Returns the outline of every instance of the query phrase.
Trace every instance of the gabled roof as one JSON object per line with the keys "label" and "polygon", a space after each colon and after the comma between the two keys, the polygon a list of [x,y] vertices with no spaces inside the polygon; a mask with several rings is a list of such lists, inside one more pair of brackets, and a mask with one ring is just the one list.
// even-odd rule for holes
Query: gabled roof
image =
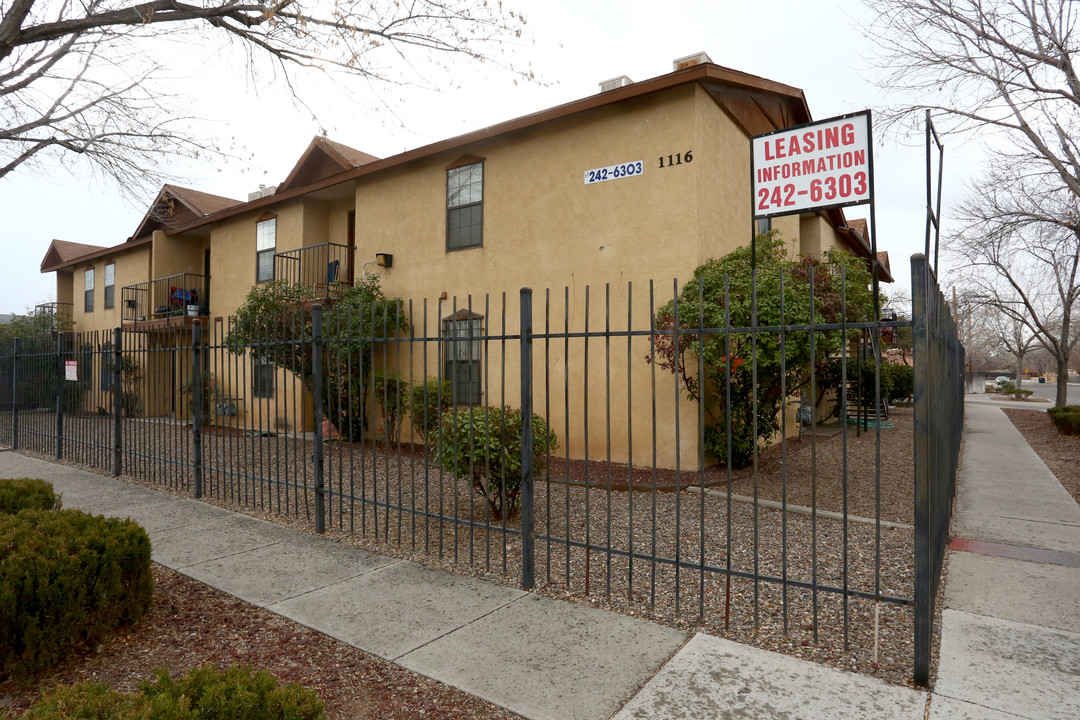
{"label": "gabled roof", "polygon": [[170,230],[232,207],[242,204],[241,201],[165,183],[129,241],[141,238],[159,229]]}
{"label": "gabled roof", "polygon": [[377,160],[376,157],[320,136],[315,136],[284,181],[278,187],[278,192],[310,184],[355,168]]}
{"label": "gabled roof", "polygon": [[[806,122],[812,119],[804,94],[800,89],[750,74],[709,63],[704,63],[600,93],[382,159],[374,159],[345,171],[300,185],[291,174],[274,194],[223,210],[169,231],[173,233],[186,232],[238,214],[266,207],[290,199],[476,143],[563,119],[578,114],[689,84],[700,83],[746,133],[754,134]],[[309,151],[320,139],[328,148],[342,145],[317,137],[309,147]],[[296,167],[305,163],[303,157]]]}
{"label": "gabled roof", "polygon": [[72,261],[83,256],[95,253],[106,249],[102,246],[53,239],[41,263],[40,270],[43,273],[54,271],[70,265]]}

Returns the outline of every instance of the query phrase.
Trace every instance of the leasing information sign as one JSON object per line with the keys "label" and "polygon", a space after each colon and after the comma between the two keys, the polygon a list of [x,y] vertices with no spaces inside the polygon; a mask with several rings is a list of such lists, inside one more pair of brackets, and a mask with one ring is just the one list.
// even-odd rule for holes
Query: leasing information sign
{"label": "leasing information sign", "polygon": [[858,113],[776,131],[752,138],[752,182],[755,219],[871,202],[873,195],[873,170],[870,111]]}

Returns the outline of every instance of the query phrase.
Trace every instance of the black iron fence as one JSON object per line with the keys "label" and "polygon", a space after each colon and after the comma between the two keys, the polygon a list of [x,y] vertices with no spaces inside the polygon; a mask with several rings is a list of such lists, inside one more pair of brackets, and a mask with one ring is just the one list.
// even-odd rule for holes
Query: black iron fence
{"label": "black iron fence", "polygon": [[312,297],[325,298],[332,297],[341,289],[352,285],[354,281],[354,247],[333,243],[323,243],[293,250],[279,252],[274,257],[274,279],[289,282],[304,287]]}
{"label": "black iron fence", "polygon": [[[139,332],[124,331],[20,341],[0,359],[0,373],[20,395],[10,412],[0,413],[0,443],[69,459],[219,501],[308,522],[315,531],[350,534],[365,541],[507,577],[554,596],[582,596],[621,610],[863,669],[911,665],[910,640],[916,637],[915,675],[929,658],[924,614],[939,574],[960,423],[953,395],[925,390],[941,371],[880,362],[882,342],[913,323],[868,316],[866,287],[848,286],[846,272],[803,266],[773,275],[760,271],[750,287],[739,281],[593,288],[362,306],[294,304],[252,324],[228,318]],[[951,368],[947,319],[915,299],[916,363]],[[914,378],[916,410],[897,408]],[[954,423],[942,434],[922,421],[928,417]],[[926,281],[925,261],[914,259],[912,272]],[[924,416],[926,397],[944,405]]]}
{"label": "black iron fence", "polygon": [[915,365],[914,387],[915,415],[915,547],[916,568],[915,587],[915,682],[925,686],[929,680],[936,600],[948,538],[963,429],[965,382],[965,351],[958,338],[957,327],[926,255],[918,254],[912,257],[913,328]]}

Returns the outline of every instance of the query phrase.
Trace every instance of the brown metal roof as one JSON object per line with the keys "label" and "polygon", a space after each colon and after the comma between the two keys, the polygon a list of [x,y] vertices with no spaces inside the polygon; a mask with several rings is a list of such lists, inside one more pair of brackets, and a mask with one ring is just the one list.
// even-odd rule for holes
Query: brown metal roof
{"label": "brown metal roof", "polygon": [[164,184],[128,242],[144,237],[157,229],[171,229],[241,204],[241,200],[236,200],[170,184]]}
{"label": "brown metal roof", "polygon": [[59,269],[68,265],[74,260],[97,252],[106,249],[100,246],[53,239],[41,263],[40,272],[44,273]]}
{"label": "brown metal roof", "polygon": [[320,136],[315,136],[286,178],[278,187],[278,193],[298,187],[307,186],[314,182],[374,161],[378,158],[345,145]]}
{"label": "brown metal roof", "polygon": [[[117,255],[150,244],[153,237],[149,235],[141,239],[131,241],[108,247],[86,245],[75,243],[65,243],[65,244],[84,248],[83,252],[74,256],[62,258],[54,254],[52,245],[41,263],[40,273],[46,273],[69,268],[73,269],[77,266],[107,256]],[[54,240],[53,245],[65,241]]]}

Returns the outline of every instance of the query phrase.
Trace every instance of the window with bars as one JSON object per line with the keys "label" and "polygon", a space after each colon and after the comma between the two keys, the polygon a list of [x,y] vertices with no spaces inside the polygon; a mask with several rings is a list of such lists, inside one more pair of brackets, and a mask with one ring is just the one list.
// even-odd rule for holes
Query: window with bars
{"label": "window with bars", "polygon": [[447,170],[447,251],[482,246],[483,240],[483,163],[479,162]]}
{"label": "window with bars", "polygon": [[274,279],[274,258],[276,250],[276,216],[258,222],[256,226],[256,283],[269,282]]}
{"label": "window with bars", "polygon": [[460,405],[479,405],[482,399],[481,382],[481,358],[482,316],[462,312],[443,321],[443,336],[448,339],[444,347],[444,377],[451,382],[454,403]]}
{"label": "window with bars", "polygon": [[275,366],[268,362],[256,359],[253,360],[252,379],[252,393],[255,398],[273,398],[274,391]]}

